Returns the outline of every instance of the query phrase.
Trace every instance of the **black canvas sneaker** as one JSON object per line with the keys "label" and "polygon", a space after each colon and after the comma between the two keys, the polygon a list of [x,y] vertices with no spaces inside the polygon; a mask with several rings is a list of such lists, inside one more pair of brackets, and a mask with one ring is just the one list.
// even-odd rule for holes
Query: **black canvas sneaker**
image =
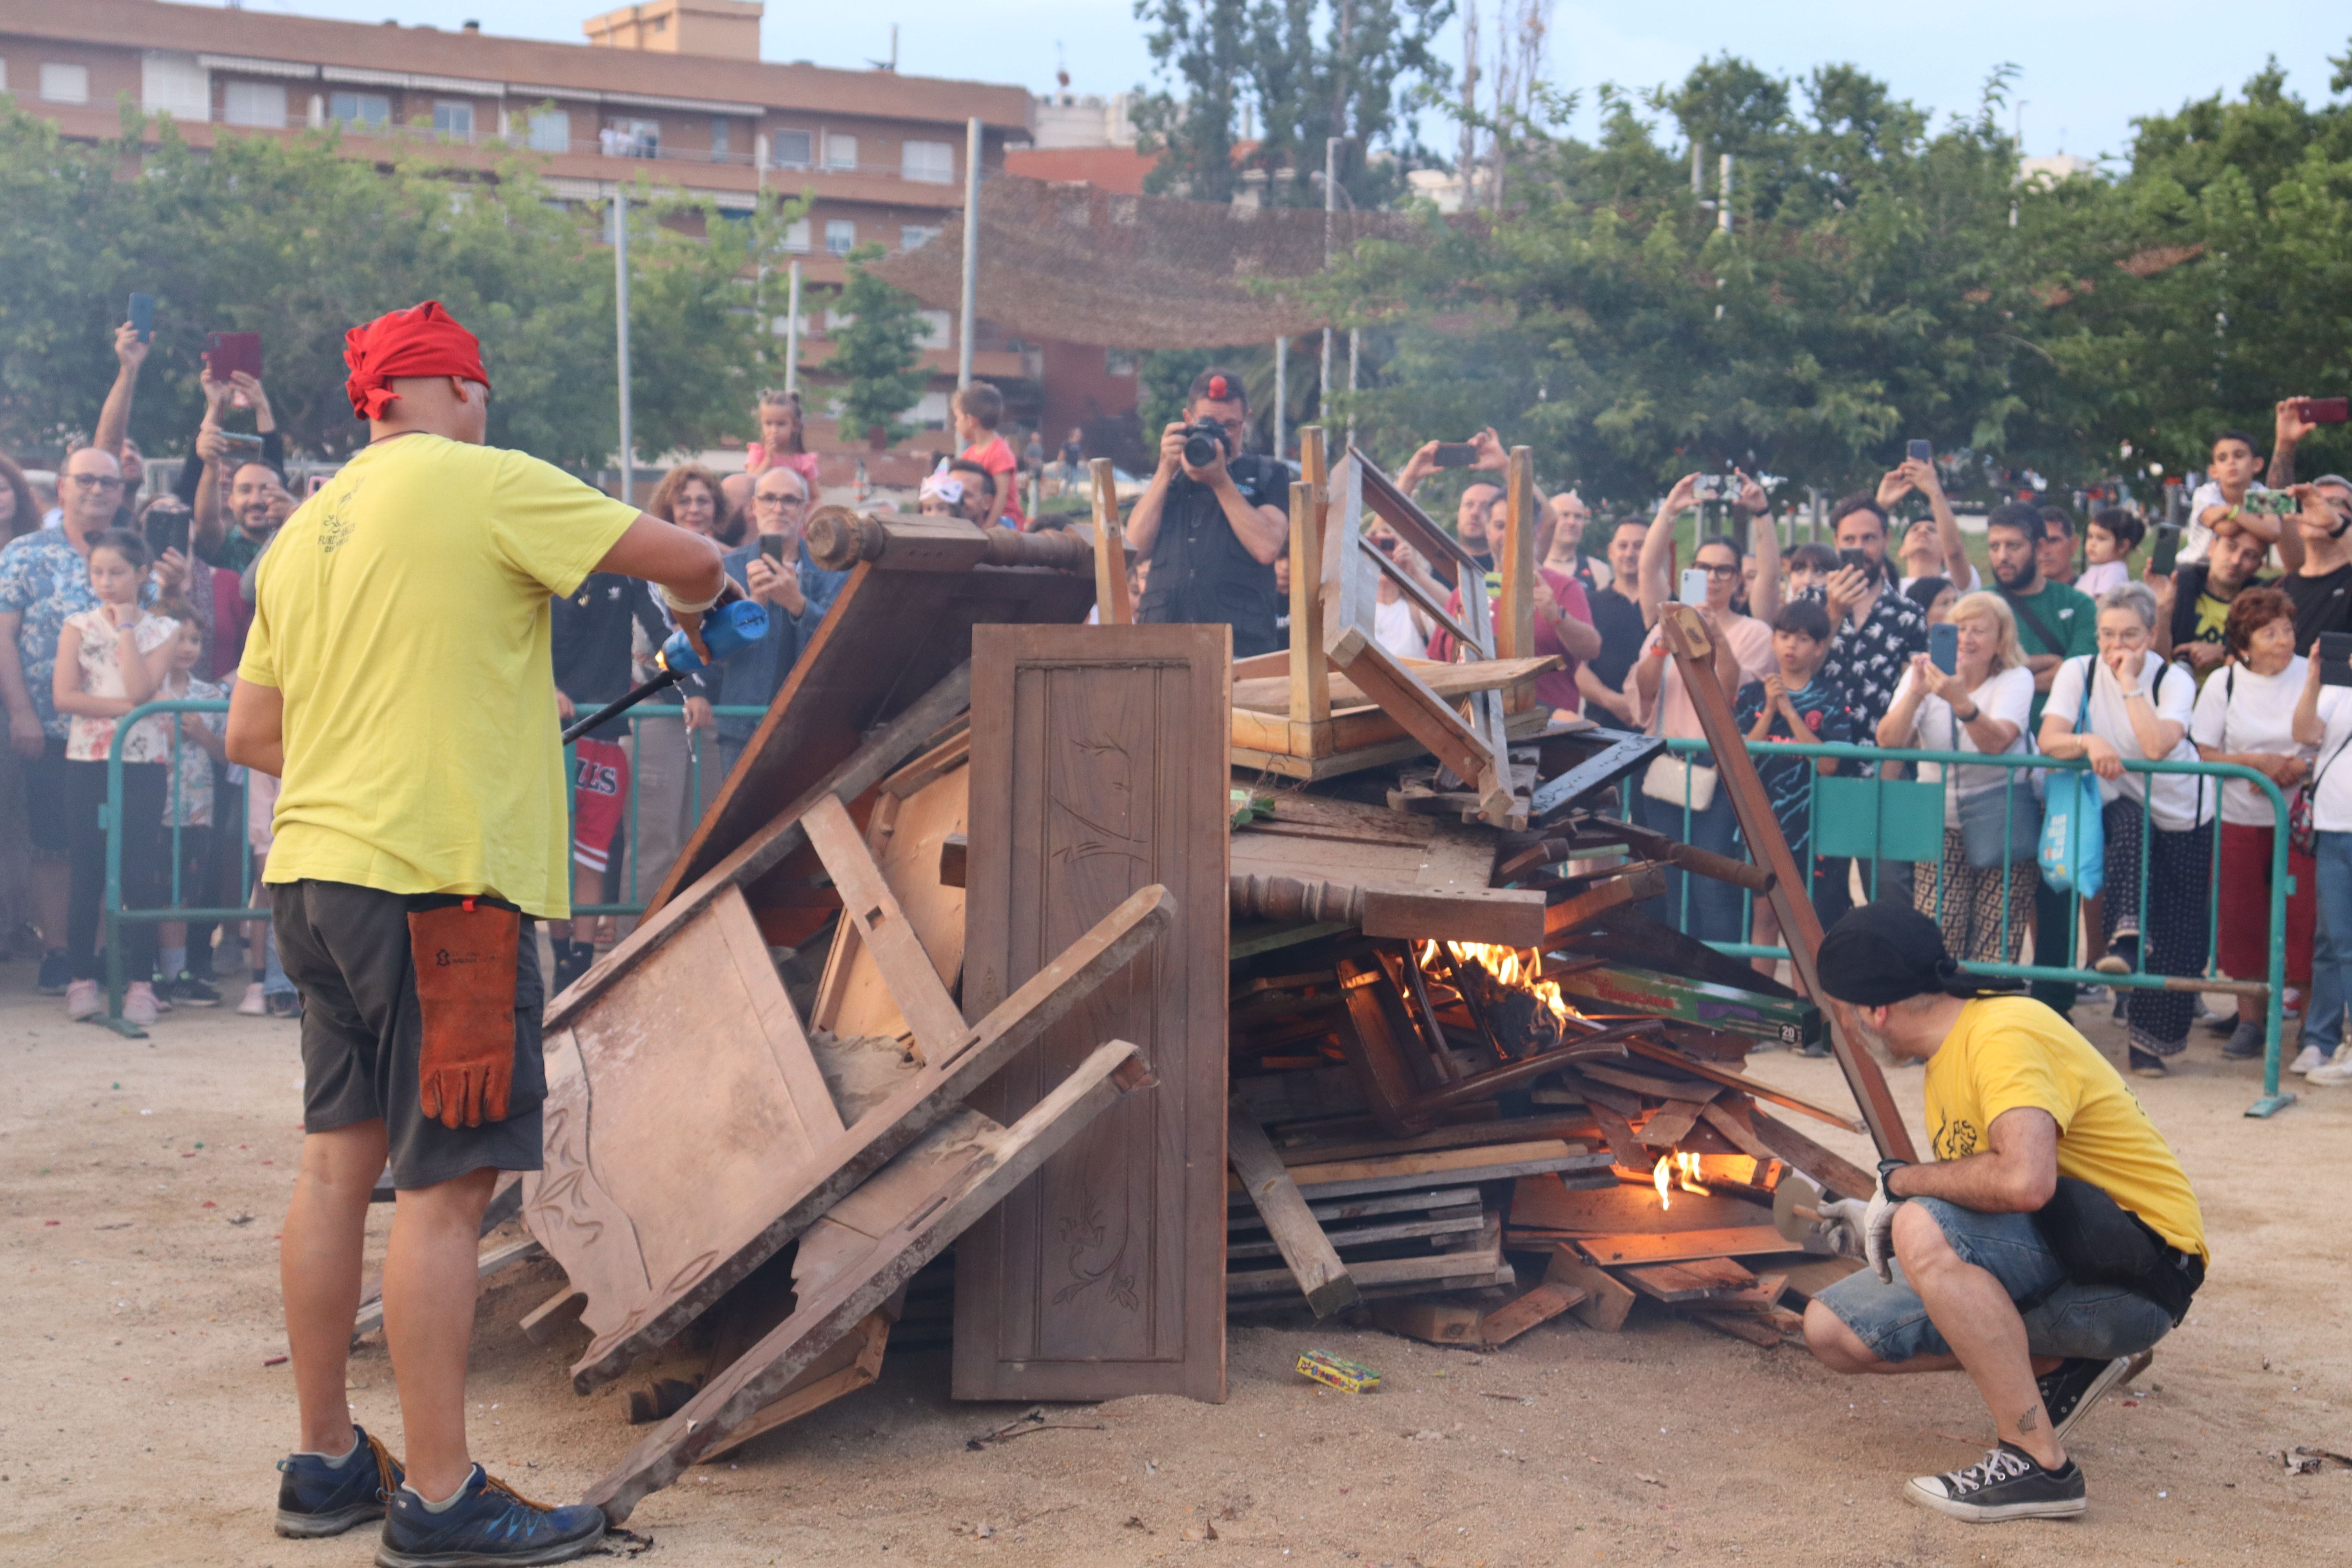
{"label": "black canvas sneaker", "polygon": [[2037,1378],[2037,1388],[2052,1425],[2056,1440],[2063,1446],[2068,1442],[2070,1433],[2090,1408],[2116,1384],[2133,1375],[2153,1357],[2147,1352],[2137,1355],[2109,1359],[2071,1357],[2049,1373]]}
{"label": "black canvas sneaker", "polygon": [[2071,1457],[2058,1470],[2046,1469],[2018,1447],[2003,1441],[1979,1464],[1937,1476],[1915,1478],[1906,1484],[1906,1496],[1915,1503],[1969,1522],[1991,1522],[2027,1518],[2063,1518],[2081,1515],[2087,1508],[2084,1476]]}

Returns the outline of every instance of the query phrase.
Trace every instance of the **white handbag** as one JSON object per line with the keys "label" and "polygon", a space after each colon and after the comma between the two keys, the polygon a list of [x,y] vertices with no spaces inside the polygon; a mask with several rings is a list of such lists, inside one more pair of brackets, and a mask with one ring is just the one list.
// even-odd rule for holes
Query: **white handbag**
{"label": "white handbag", "polygon": [[1710,806],[1715,796],[1718,776],[1717,769],[1695,763],[1681,756],[1666,752],[1654,757],[1645,771],[1640,790],[1644,795],[1675,806],[1686,805],[1693,813],[1704,812]]}

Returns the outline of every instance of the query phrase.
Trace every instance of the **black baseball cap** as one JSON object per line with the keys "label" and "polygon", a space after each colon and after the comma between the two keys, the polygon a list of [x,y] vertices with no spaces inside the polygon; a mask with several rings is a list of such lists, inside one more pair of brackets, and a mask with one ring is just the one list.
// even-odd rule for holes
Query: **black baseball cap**
{"label": "black baseball cap", "polygon": [[1826,932],[1817,952],[1816,972],[1822,987],[1833,998],[1861,1006],[1890,1005],[1922,994],[1969,997],[2017,989],[2017,982],[1968,974],[1949,954],[1936,921],[1908,905],[1881,900],[1853,909]]}

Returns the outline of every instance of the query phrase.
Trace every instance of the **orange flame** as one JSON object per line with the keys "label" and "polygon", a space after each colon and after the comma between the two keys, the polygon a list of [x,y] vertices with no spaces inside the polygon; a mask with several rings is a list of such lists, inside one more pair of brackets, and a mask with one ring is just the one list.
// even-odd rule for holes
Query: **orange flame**
{"label": "orange flame", "polygon": [[1653,1170],[1653,1181],[1662,1203],[1662,1210],[1671,1210],[1672,1173],[1674,1169],[1674,1163],[1671,1157],[1661,1155]]}
{"label": "orange flame", "polygon": [[[1535,949],[1521,951],[1487,943],[1447,942],[1444,946],[1455,961],[1477,963],[1506,987],[1530,992],[1545,1005],[1558,1022],[1583,1016],[1568,1004],[1558,984],[1541,977],[1541,953]],[[1440,946],[1435,940],[1427,940],[1422,949],[1421,961],[1424,965],[1434,960]]]}
{"label": "orange flame", "polygon": [[1712,1191],[1702,1183],[1701,1156],[1696,1153],[1677,1152],[1672,1156],[1680,1185],[1686,1191],[1707,1196]]}

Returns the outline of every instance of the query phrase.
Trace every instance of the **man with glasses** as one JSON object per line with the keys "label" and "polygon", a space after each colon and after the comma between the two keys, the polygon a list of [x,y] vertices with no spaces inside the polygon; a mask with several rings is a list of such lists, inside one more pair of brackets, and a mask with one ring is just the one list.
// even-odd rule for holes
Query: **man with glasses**
{"label": "man with glasses", "polygon": [[110,453],[94,445],[77,449],[65,459],[58,482],[62,526],[23,533],[0,550],[0,698],[7,710],[10,742],[26,773],[35,917],[43,932],[44,952],[37,983],[44,994],[62,994],[68,980],[63,941],[68,891],[68,837],[70,809],[66,758],[68,719],[54,710],[52,682],[60,630],[66,618],[100,604],[89,582],[89,541],[111,525],[125,490],[120,463]]}
{"label": "man with glasses", "polygon": [[[1139,623],[1229,624],[1233,628],[1233,657],[1241,658],[1278,649],[1275,562],[1287,547],[1289,469],[1280,461],[1243,451],[1250,420],[1245,390],[1237,374],[1213,367],[1198,374],[1190,387],[1184,419],[1164,427],[1156,472],[1127,523],[1127,542],[1150,563],[1147,590],[1136,614]],[[1216,424],[1223,432],[1220,448],[1208,465],[1197,467],[1185,459],[1186,432],[1202,420]]]}
{"label": "man with glasses", "polygon": [[[777,465],[759,474],[751,497],[753,536],[722,558],[726,572],[755,600],[769,607],[768,631],[759,645],[741,650],[712,673],[719,683],[715,703],[765,708],[782,688],[803,646],[813,637],[849,574],[817,567],[808,551],[803,532],[813,499],[807,480],[796,468]],[[717,728],[722,763],[730,773],[761,721],[756,716],[720,717]]]}
{"label": "man with glasses", "polygon": [[[2277,584],[2294,605],[2295,645],[2298,654],[2309,654],[2321,634],[2352,630],[2352,549],[2347,549],[2347,531],[2352,531],[2352,481],[2331,473],[2305,485],[2283,486],[2302,500],[2302,510],[2281,534],[2281,553],[2292,569]],[[2291,559],[2290,542],[2300,542],[2302,559],[2298,564]]]}

